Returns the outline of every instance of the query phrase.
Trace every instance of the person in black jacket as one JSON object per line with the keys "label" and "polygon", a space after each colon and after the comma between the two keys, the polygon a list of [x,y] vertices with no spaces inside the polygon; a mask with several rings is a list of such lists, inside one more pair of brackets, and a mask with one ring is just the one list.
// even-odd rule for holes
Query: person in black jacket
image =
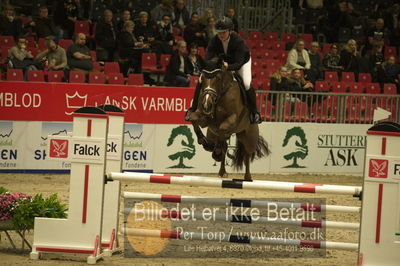
{"label": "person in black jacket", "polygon": [[60,31],[56,26],[53,21],[48,16],[48,8],[45,6],[41,6],[39,9],[39,17],[35,19],[34,20],[34,21],[29,24],[34,27],[34,31],[35,31],[38,38],[41,38],[52,37],[57,39],[63,36],[58,36],[60,35]]}
{"label": "person in black jacket", "polygon": [[180,41],[176,44],[178,48],[171,57],[164,80],[171,85],[181,87],[189,87],[189,79],[192,65],[191,64],[186,53],[187,46],[185,41]]}
{"label": "person in black jacket", "polygon": [[100,22],[97,25],[95,34],[97,57],[99,61],[113,61],[114,57],[114,53],[116,48],[116,35],[117,37],[116,27],[113,21],[113,15],[112,11],[108,9],[104,11],[104,19]]}
{"label": "person in black jacket", "polygon": [[[252,77],[251,70],[251,58],[249,48],[241,37],[233,31],[233,23],[231,19],[227,17],[222,17],[216,24],[216,29],[218,34],[212,39],[211,39],[207,48],[206,61],[216,57],[222,57],[224,61],[223,63],[227,70],[234,71],[242,78],[247,97],[248,107],[252,114],[251,121],[253,123],[261,123],[261,119],[256,104],[256,94],[254,88],[251,87],[251,81]],[[200,86],[197,86],[193,100],[192,107],[188,109],[185,119],[186,121],[190,121],[190,113],[196,110],[198,102],[198,97],[200,93]]]}

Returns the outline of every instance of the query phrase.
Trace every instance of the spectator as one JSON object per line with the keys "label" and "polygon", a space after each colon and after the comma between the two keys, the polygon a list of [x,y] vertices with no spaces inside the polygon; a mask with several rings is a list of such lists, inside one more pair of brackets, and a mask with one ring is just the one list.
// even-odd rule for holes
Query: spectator
{"label": "spectator", "polygon": [[190,63],[192,63],[189,66],[189,71],[192,76],[200,76],[202,70],[204,66],[204,60],[198,53],[198,48],[197,44],[193,43],[189,46],[189,51],[188,58]]}
{"label": "spectator", "polygon": [[172,54],[173,50],[174,38],[172,29],[171,18],[169,15],[164,15],[161,21],[158,23],[157,28],[156,42],[155,43],[157,54]]}
{"label": "spectator", "polygon": [[226,16],[230,18],[232,21],[234,25],[233,31],[234,30],[236,32],[240,31],[239,30],[239,26],[238,21],[235,16],[235,9],[231,7],[229,8],[228,8],[226,12]]}
{"label": "spectator", "polygon": [[377,81],[378,77],[377,76],[378,70],[383,62],[384,62],[383,47],[380,43],[376,43],[373,47],[369,54],[366,56],[368,60],[369,64],[370,74],[371,72],[372,79],[374,82]]}
{"label": "spectator", "polygon": [[344,45],[342,52],[341,50],[339,65],[342,66],[344,72],[354,72],[356,77],[358,74],[360,66],[360,56],[358,51],[357,50],[357,45],[355,40],[351,39],[350,39],[345,46]]}
{"label": "spectator", "polygon": [[182,87],[189,87],[190,67],[191,63],[189,62],[188,57],[186,51],[187,46],[185,41],[179,41],[177,44],[177,49],[172,56],[169,63],[165,77],[165,81],[171,85]]}
{"label": "spectator", "polygon": [[10,60],[8,64],[10,68],[24,69],[23,70],[24,74],[24,79],[27,80],[29,70],[37,70],[42,68],[42,64],[38,61],[34,60],[32,55],[31,52],[26,49],[26,41],[25,37],[16,37],[16,45],[12,47],[8,50],[8,53]]}
{"label": "spectator", "polygon": [[[49,71],[56,70],[60,70],[64,71],[67,70],[68,63],[67,60],[66,51],[61,47],[57,45],[55,41],[51,37],[47,37],[45,41],[45,46],[46,44],[47,49],[38,54],[36,57],[37,60],[45,61]],[[65,77],[67,76],[65,72]]]}
{"label": "spectator", "polygon": [[141,73],[140,65],[141,67],[141,57],[142,53],[147,51],[145,47],[144,48],[144,43],[138,40],[133,33],[135,25],[134,22],[129,20],[124,23],[123,29],[120,34],[118,39],[119,55],[122,59],[128,59],[128,65],[123,71],[123,73],[127,74],[129,68],[134,70],[132,71],[136,73]]}
{"label": "spectator", "polygon": [[217,33],[216,28],[215,26],[216,22],[215,18],[211,17],[209,17],[207,21],[207,25],[204,31],[205,31],[206,42],[208,43]]}
{"label": "spectator", "polygon": [[97,60],[100,61],[113,61],[116,48],[116,36],[117,36],[115,23],[114,25],[113,20],[113,14],[111,10],[105,9],[103,16],[103,20],[97,23],[95,35]]}
{"label": "spectator", "polygon": [[72,71],[81,71],[87,74],[93,71],[97,71],[93,67],[92,59],[90,55],[90,49],[86,45],[86,37],[84,33],[79,33],[74,35],[73,42],[67,49],[67,58],[69,69]]}
{"label": "spectator", "polygon": [[303,40],[299,39],[298,39],[294,45],[293,50],[292,48],[288,54],[286,65],[287,66],[289,70],[298,69],[306,69],[306,70],[310,69],[311,63],[310,64],[310,59],[308,53],[304,48],[305,44]]}
{"label": "spectator", "polygon": [[170,0],[162,0],[160,5],[156,6],[155,8],[151,10],[151,18],[153,22],[157,23],[161,22],[162,19],[164,15],[168,15],[173,21],[175,16],[174,14],[174,10]]}
{"label": "spectator", "polygon": [[[287,67],[285,66],[281,66],[277,71],[270,76],[270,90],[273,91],[287,91],[289,90],[289,86],[288,82],[289,72]],[[276,94],[270,94],[271,101],[274,105],[277,103],[277,99],[278,95]]]}
{"label": "spectator", "polygon": [[397,88],[397,92],[399,95],[400,91],[400,85],[399,81],[400,67],[396,62],[396,58],[393,56],[389,56],[385,62],[381,64],[378,68],[378,81],[381,85],[382,88],[384,83],[392,83],[396,84]]}
{"label": "spectator", "polygon": [[184,31],[184,39],[189,45],[194,42],[199,46],[205,47],[207,43],[206,42],[204,29],[203,25],[199,23],[199,15],[195,12],[193,13],[192,13],[190,22],[187,26]]}
{"label": "spectator", "polygon": [[384,46],[385,42],[388,38],[388,35],[384,26],[384,22],[383,18],[377,18],[376,22],[374,27],[370,29],[367,35],[367,41],[366,45],[364,49],[365,50],[364,54],[368,52],[372,49],[375,44],[379,44],[383,46]]}
{"label": "spectator", "polygon": [[323,28],[323,32],[327,38],[327,43],[333,43],[338,42],[338,34],[340,28],[351,28],[353,27],[351,19],[348,12],[349,12],[347,2],[344,0],[339,0],[337,4],[327,8],[328,14],[325,22],[322,26]]}
{"label": "spectator", "polygon": [[134,33],[136,38],[140,41],[144,42],[145,44],[150,46],[155,39],[156,31],[156,25],[153,25],[149,20],[147,11],[143,11],[139,13],[139,19],[135,26]]}
{"label": "spectator", "polygon": [[311,44],[311,48],[309,52],[308,51],[311,65],[309,70],[307,72],[307,77],[311,82],[315,83],[315,81],[321,78],[322,74],[322,65],[320,56],[319,51],[319,46],[318,42],[312,42]]}
{"label": "spectator", "polygon": [[186,7],[185,6],[185,0],[176,0],[175,7],[174,11],[175,17],[173,21],[173,26],[177,27],[178,28],[182,31],[189,23],[190,18],[189,13]]}
{"label": "spectator", "polygon": [[199,19],[199,23],[204,27],[208,26],[207,25],[207,22],[208,18],[212,17],[216,20],[217,19],[214,11],[212,8],[206,8],[204,13],[202,17]]}
{"label": "spectator", "polygon": [[121,18],[117,25],[117,30],[118,34],[123,30],[124,24],[127,21],[132,20],[132,18],[130,10],[126,9],[123,9],[121,12]]}
{"label": "spectator", "polygon": [[5,6],[0,17],[0,35],[12,36],[16,38],[25,34],[26,34],[26,30],[23,28],[23,24],[21,20],[15,18],[15,12],[13,7],[8,5],[6,6]]}
{"label": "spectator", "polygon": [[340,56],[338,52],[338,48],[337,44],[332,44],[328,53],[325,54],[323,60],[323,66],[325,71],[335,71],[337,72],[343,70],[343,66],[340,66],[339,64],[340,60]]}
{"label": "spectator", "polygon": [[58,39],[62,38],[62,32],[54,23],[48,16],[48,8],[45,6],[41,6],[39,9],[39,17],[34,20],[30,24],[34,29],[38,38],[43,38],[50,37]]}
{"label": "spectator", "polygon": [[[288,79],[288,91],[299,92],[312,92],[313,90],[313,85],[311,82],[307,82],[302,76],[302,70],[300,69],[293,69],[289,78]],[[308,95],[300,94],[294,94],[290,99],[291,102],[299,101],[307,102],[310,109],[312,102],[316,102],[315,101],[309,100],[308,101],[309,97]]]}
{"label": "spectator", "polygon": [[62,0],[57,2],[54,14],[54,20],[56,24],[60,26],[64,33],[64,34],[63,38],[67,39],[71,39],[74,32],[74,28],[75,22],[78,18],[79,14],[78,4],[77,4],[76,0]]}

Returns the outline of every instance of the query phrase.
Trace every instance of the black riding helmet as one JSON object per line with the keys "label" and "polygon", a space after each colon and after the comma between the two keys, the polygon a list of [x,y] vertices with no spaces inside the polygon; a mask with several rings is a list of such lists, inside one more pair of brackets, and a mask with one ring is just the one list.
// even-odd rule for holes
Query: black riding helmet
{"label": "black riding helmet", "polygon": [[218,20],[215,26],[218,33],[227,31],[228,30],[232,30],[233,28],[233,23],[231,19],[225,16],[224,16]]}

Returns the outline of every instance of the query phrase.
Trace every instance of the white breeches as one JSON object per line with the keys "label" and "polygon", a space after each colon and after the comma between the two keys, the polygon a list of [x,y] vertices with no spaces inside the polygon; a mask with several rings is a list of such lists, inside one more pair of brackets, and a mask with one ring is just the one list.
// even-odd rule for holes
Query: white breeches
{"label": "white breeches", "polygon": [[243,65],[238,71],[237,73],[240,75],[243,80],[244,85],[246,90],[249,90],[251,86],[252,77],[251,66],[252,66],[251,57],[248,62]]}

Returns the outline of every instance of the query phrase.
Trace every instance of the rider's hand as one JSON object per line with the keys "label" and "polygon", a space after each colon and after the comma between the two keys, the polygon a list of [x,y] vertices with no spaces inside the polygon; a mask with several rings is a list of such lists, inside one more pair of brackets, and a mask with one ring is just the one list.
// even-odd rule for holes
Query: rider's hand
{"label": "rider's hand", "polygon": [[224,61],[223,63],[224,67],[228,68],[228,63]]}

